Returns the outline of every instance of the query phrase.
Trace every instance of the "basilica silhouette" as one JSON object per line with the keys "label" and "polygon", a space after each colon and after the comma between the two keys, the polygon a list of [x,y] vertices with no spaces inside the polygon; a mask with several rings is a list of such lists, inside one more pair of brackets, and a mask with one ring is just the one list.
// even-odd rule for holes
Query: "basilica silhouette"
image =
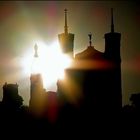
{"label": "basilica silhouette", "polygon": [[[45,138],[57,136],[58,139],[63,137],[66,138],[71,136],[75,139],[75,134],[78,135],[78,139],[83,138],[84,134],[87,140],[89,138],[99,138],[100,135],[105,137],[108,136],[117,136],[126,130],[127,130],[127,136],[129,131],[132,131],[140,125],[140,93],[132,94],[130,100],[133,104],[122,107],[121,61],[120,49],[121,45],[121,34],[115,31],[113,15],[113,9],[111,9],[110,32],[104,34],[105,44],[105,51],[103,52],[96,50],[92,41],[92,33],[87,34],[87,38],[89,41],[85,50],[79,53],[74,56],[74,37],[76,36],[68,31],[67,14],[67,8],[64,11],[65,18],[64,33],[59,34],[58,37],[59,43],[63,53],[71,58],[71,65],[64,70],[66,78],[57,80],[57,91],[55,92],[44,89],[43,85],[43,81],[41,73],[31,73],[30,78],[30,95],[29,106],[23,105],[23,100],[18,91],[18,84],[5,83],[3,86],[3,98],[0,104],[1,134],[2,135],[5,131],[8,135],[13,129],[14,131],[10,137],[14,134],[21,134],[22,136],[27,133],[33,137],[39,136],[39,138],[44,135]],[[35,43],[34,50],[34,58],[38,60],[38,47]]]}
{"label": "basilica silhouette", "polygon": [[[57,81],[57,92],[47,91],[43,86],[43,82],[41,73],[32,73],[30,77],[30,93],[29,108],[29,112],[35,116],[40,117],[46,119],[50,122],[57,122],[58,124],[67,123],[71,124],[76,123],[81,120],[83,123],[83,120],[92,120],[96,115],[99,116],[102,114],[106,115],[120,113],[122,108],[122,98],[121,75],[121,63],[120,48],[121,34],[114,31],[113,10],[111,8],[111,32],[104,34],[105,42],[105,52],[101,52],[95,49],[92,43],[92,34],[90,33],[88,34],[89,40],[89,44],[85,50],[79,53],[74,56],[74,34],[69,33],[68,29],[67,20],[67,9],[65,9],[65,21],[64,32],[58,35],[59,42],[63,53],[69,56],[72,60],[71,66],[65,69],[65,80],[59,79]],[[3,87],[3,97],[2,104],[8,106],[16,106],[21,108],[22,102],[22,98],[18,94],[18,84],[9,84],[5,83]],[[34,46],[35,52],[34,57],[38,59],[38,49],[37,45]]]}
{"label": "basilica silhouette", "polygon": [[[41,74],[31,74],[30,80],[31,80],[30,100],[29,107],[31,110],[35,110],[40,112],[46,110],[49,105],[49,96],[53,93],[52,98],[55,98],[55,105],[52,105],[56,112],[56,108],[59,108],[60,112],[64,109],[65,111],[69,109],[74,110],[80,111],[87,114],[92,114],[116,112],[120,112],[122,105],[122,99],[121,76],[121,65],[120,48],[121,34],[114,31],[113,10],[111,8],[111,32],[104,34],[105,42],[105,52],[101,52],[95,49],[92,43],[92,34],[90,33],[88,34],[89,40],[89,44],[84,51],[79,53],[74,56],[74,34],[68,32],[67,17],[67,9],[65,9],[65,20],[64,33],[59,34],[58,37],[61,48],[64,54],[68,55],[72,60],[72,65],[68,68],[65,69],[65,80],[58,79],[57,84],[57,93],[51,92],[48,94],[43,94],[47,92],[43,88],[42,79]],[[35,46],[35,53],[34,57],[38,57],[37,50],[37,46]]]}

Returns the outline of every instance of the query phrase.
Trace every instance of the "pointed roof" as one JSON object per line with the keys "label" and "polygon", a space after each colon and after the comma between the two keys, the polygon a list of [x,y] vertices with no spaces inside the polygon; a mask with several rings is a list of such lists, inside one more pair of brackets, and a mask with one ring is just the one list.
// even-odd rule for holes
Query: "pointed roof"
{"label": "pointed roof", "polygon": [[68,30],[67,21],[67,9],[64,9],[65,15],[65,23],[64,30],[65,34],[68,34]]}
{"label": "pointed roof", "polygon": [[104,37],[105,35],[105,38],[107,38],[110,37],[108,38],[112,37],[116,37],[120,38],[120,36],[121,34],[117,32],[113,31],[115,30],[114,27],[114,21],[113,12],[113,8],[111,8],[111,27],[110,25],[111,29],[110,27],[111,31],[109,33],[105,33]]}
{"label": "pointed roof", "polygon": [[68,11],[65,7],[64,12],[64,33],[58,34],[58,36],[69,37],[71,38],[72,37],[73,39],[74,35],[75,34],[69,33],[68,29],[68,25],[67,12]]}
{"label": "pointed roof", "polygon": [[113,12],[113,8],[111,8],[111,32],[114,33],[114,25]]}

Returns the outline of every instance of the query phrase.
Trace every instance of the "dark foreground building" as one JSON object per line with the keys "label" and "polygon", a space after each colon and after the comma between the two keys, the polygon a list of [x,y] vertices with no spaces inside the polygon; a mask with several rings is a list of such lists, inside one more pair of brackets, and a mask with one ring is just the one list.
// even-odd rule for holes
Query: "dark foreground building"
{"label": "dark foreground building", "polygon": [[[30,81],[31,79],[31,88],[29,108],[36,114],[40,116],[44,119],[50,122],[57,124],[57,126],[66,126],[67,128],[74,125],[79,127],[85,123],[86,125],[92,121],[97,119],[99,117],[104,118],[110,116],[115,113],[120,114],[122,107],[122,100],[121,77],[121,65],[120,48],[121,34],[114,31],[113,15],[113,11],[111,9],[111,32],[105,34],[105,52],[101,52],[95,49],[92,43],[92,33],[89,34],[89,44],[87,48],[83,52],[73,55],[74,47],[74,34],[68,32],[67,19],[67,10],[65,10],[65,20],[64,33],[58,35],[58,37],[63,53],[67,55],[72,59],[72,63],[70,67],[65,70],[65,79],[58,79],[57,84],[57,94],[53,92],[46,92],[43,88],[43,84],[41,76],[39,73],[31,74]],[[37,58],[38,56],[37,51],[37,47],[35,47],[35,53],[34,57]],[[94,123],[95,126],[95,120]]]}
{"label": "dark foreground building", "polygon": [[[92,114],[96,112],[96,114],[99,113],[107,113],[105,112],[112,113],[121,111],[122,105],[122,100],[121,77],[121,65],[120,48],[121,34],[114,31],[113,15],[113,11],[111,8],[111,32],[105,34],[105,52],[101,52],[95,49],[92,45],[92,34],[89,34],[89,45],[86,50],[78,54],[76,54],[71,67],[65,70],[66,75],[65,80],[58,80],[58,94],[63,97],[64,102],[68,102],[67,103],[79,108],[86,113]],[[68,43],[72,45],[70,46],[63,45],[63,40],[59,40],[61,45],[62,49],[67,48],[73,48],[73,43],[74,42]],[[63,37],[63,38],[67,38],[66,32],[65,34],[64,32]],[[68,53],[73,53],[70,49]]]}
{"label": "dark foreground building", "polygon": [[23,100],[21,96],[19,95],[18,90],[18,84],[9,84],[5,83],[3,86],[3,98],[1,103],[4,107],[5,105],[5,109],[7,107],[8,108],[12,108],[10,109],[15,108],[20,108],[18,107],[22,106]]}

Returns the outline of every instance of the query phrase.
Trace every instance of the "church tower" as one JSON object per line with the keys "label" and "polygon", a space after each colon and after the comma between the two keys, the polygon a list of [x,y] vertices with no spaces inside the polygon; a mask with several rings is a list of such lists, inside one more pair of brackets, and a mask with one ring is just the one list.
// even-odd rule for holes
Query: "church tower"
{"label": "church tower", "polygon": [[119,64],[121,60],[120,55],[120,46],[121,34],[114,31],[114,27],[113,12],[113,8],[111,8],[111,31],[110,33],[106,33],[105,36],[105,53],[106,57],[113,60],[118,62]]}
{"label": "church tower", "polygon": [[[43,82],[42,78],[41,73],[40,74],[38,70],[37,72],[34,68],[30,77],[31,86],[30,87],[30,97],[29,106],[32,112],[36,113],[40,113],[39,112],[41,108],[42,104],[43,97],[42,99],[44,90],[43,87]],[[38,51],[38,47],[35,43],[34,49],[35,51],[34,58],[37,59],[38,59],[38,54],[37,49]],[[39,67],[40,66],[36,63],[33,64],[38,66],[31,66],[35,68]]]}
{"label": "church tower", "polygon": [[110,98],[112,101],[112,106],[114,106],[114,109],[118,109],[122,107],[122,95],[121,78],[121,63],[120,48],[121,34],[117,32],[114,31],[114,27],[113,12],[113,8],[111,8],[111,32],[105,34],[105,58],[110,62],[114,65],[113,66],[109,71],[108,76],[108,80],[109,88],[111,95],[110,93]]}
{"label": "church tower", "polygon": [[74,34],[70,33],[68,33],[67,18],[67,9],[63,10],[65,11],[65,20],[64,33],[58,35],[59,42],[63,53],[66,54],[67,54],[71,57],[73,57],[74,42]]}

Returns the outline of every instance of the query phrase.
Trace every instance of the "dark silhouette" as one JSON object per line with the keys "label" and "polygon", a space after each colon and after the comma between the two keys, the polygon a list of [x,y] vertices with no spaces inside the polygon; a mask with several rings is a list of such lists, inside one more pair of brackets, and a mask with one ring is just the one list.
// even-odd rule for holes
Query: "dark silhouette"
{"label": "dark silhouette", "polygon": [[132,94],[130,98],[130,100],[132,103],[132,105],[140,111],[140,93],[134,93],[136,94]]}
{"label": "dark silhouette", "polygon": [[64,33],[58,35],[58,37],[63,53],[69,54],[68,55],[71,57],[73,57],[74,41],[74,34],[70,33],[68,33],[67,18],[67,9],[65,9],[65,20]]}
{"label": "dark silhouette", "polygon": [[29,106],[31,111],[33,112],[37,115],[38,113],[38,115],[43,111],[41,110],[43,106],[43,102],[44,98],[43,96],[44,92],[43,83],[41,74],[31,74],[30,81],[31,81],[30,92],[30,97]]}
{"label": "dark silhouette", "polygon": [[8,134],[4,135],[4,138],[6,138],[10,132],[15,131],[18,133],[18,129],[19,130],[27,125],[27,123],[25,123],[28,119],[27,120],[29,114],[28,107],[23,105],[23,100],[21,96],[19,95],[18,90],[18,84],[9,84],[5,83],[3,86],[3,98],[1,103],[0,101],[0,117],[1,121],[0,125],[1,137],[3,137],[3,133],[4,134],[6,133]]}
{"label": "dark silhouette", "polygon": [[123,108],[123,112],[131,114],[135,115],[133,114],[137,113],[135,114],[140,115],[140,93],[133,93],[135,94],[131,94],[130,99],[131,105],[125,105]]}
{"label": "dark silhouette", "polygon": [[[73,102],[71,103],[77,106],[77,103],[84,112],[84,114],[90,114],[87,116],[93,116],[93,115],[96,111],[96,114],[101,113],[105,114],[118,113],[121,111],[122,105],[122,100],[121,77],[121,67],[120,48],[120,44],[121,34],[114,31],[113,14],[113,10],[111,10],[111,32],[105,34],[105,51],[104,53],[97,50],[92,45],[92,36],[91,32],[88,36],[89,36],[89,45],[86,50],[78,54],[73,58],[73,62],[72,67],[69,68],[65,70],[66,75],[67,79],[65,81],[61,80],[58,81],[58,93],[61,97],[62,96],[62,94],[67,101],[68,102]],[[63,40],[59,40],[61,45],[63,44]],[[67,98],[75,98],[71,100]],[[69,97],[68,95],[72,96],[73,94],[73,97]],[[65,47],[62,45],[62,49]],[[68,53],[72,50],[68,50],[70,51],[65,53]]]}
{"label": "dark silhouette", "polygon": [[23,105],[23,101],[22,97],[18,94],[18,85],[16,84],[9,84],[5,83],[3,87],[3,94],[2,105],[8,108],[19,108]]}
{"label": "dark silhouette", "polygon": [[[98,131],[102,134],[106,129],[109,133],[114,128],[118,128],[118,126],[121,131],[121,126],[126,125],[126,127],[128,123],[138,122],[139,118],[135,118],[137,114],[139,117],[140,105],[140,94],[133,94],[130,99],[132,101],[132,105],[127,105],[122,108],[122,98],[121,75],[121,63],[120,48],[121,34],[114,31],[113,10],[111,8],[111,32],[105,34],[105,52],[101,52],[95,49],[95,48],[92,44],[92,33],[88,34],[89,38],[89,45],[86,50],[73,56],[74,40],[74,34],[68,33],[67,18],[67,11],[65,8],[65,20],[64,33],[58,35],[59,41],[63,52],[71,57],[72,61],[72,66],[64,70],[66,75],[65,80],[58,79],[57,84],[57,92],[47,91],[43,88],[43,84],[42,77],[40,73],[32,73],[30,77],[30,97],[29,106],[23,106],[23,101],[22,97],[18,93],[18,84],[9,84],[5,83],[3,87],[3,99],[0,105],[0,116],[3,122],[2,121],[1,127],[4,131],[8,132],[7,128],[11,127],[10,128],[10,132],[13,126],[14,126],[18,132],[25,131],[25,129],[35,136],[38,134],[44,135],[48,137],[50,133],[51,138],[58,132],[57,139],[63,133],[68,134],[68,136],[75,134],[82,137],[87,130],[86,136],[93,137],[95,138]],[[37,51],[38,47],[35,44],[35,52],[34,57],[39,57]],[[89,135],[89,131],[91,131],[91,135]],[[120,133],[117,131],[117,135]]]}

